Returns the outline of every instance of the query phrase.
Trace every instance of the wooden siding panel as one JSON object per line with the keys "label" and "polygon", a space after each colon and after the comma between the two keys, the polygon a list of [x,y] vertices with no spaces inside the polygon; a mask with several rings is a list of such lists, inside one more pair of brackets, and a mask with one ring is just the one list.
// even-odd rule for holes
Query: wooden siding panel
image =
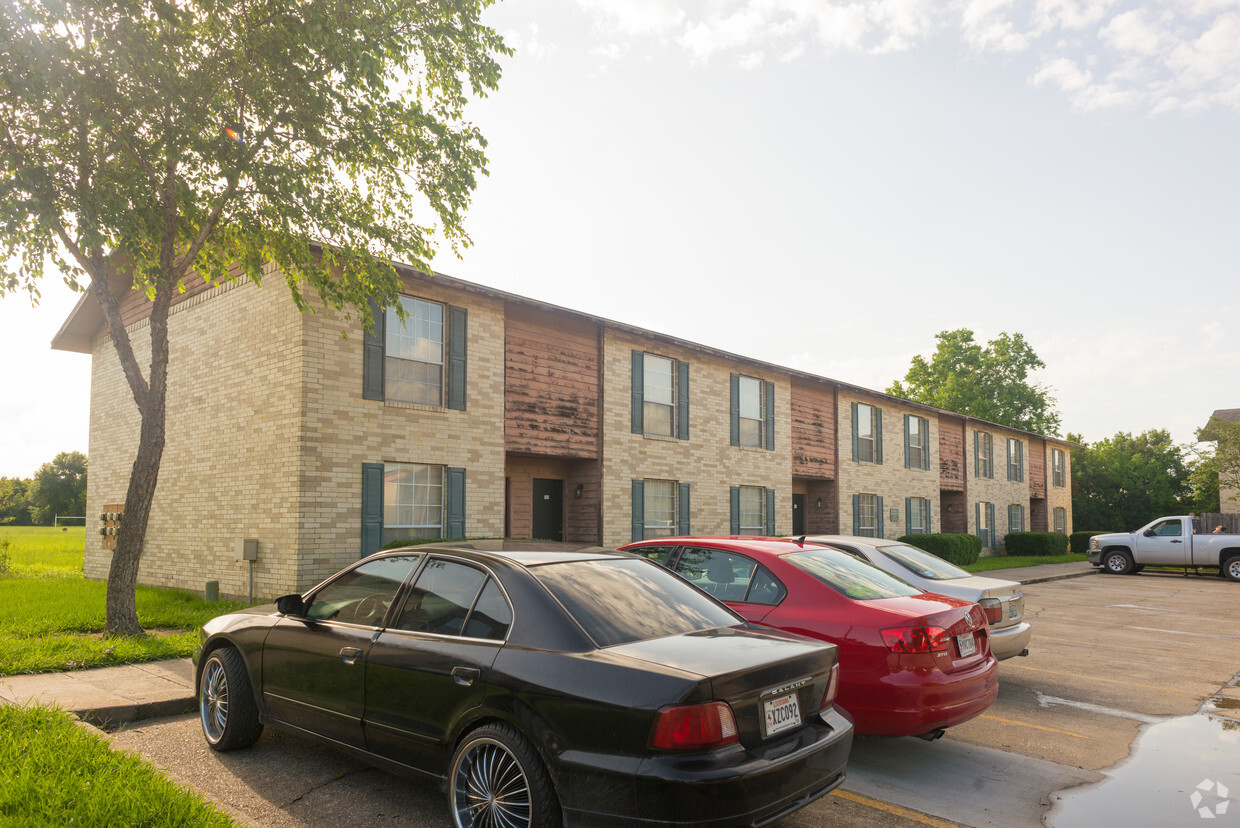
{"label": "wooden siding panel", "polygon": [[600,426],[599,354],[597,329],[592,325],[555,314],[508,306],[505,323],[505,437],[507,451],[542,455],[598,459],[599,454]]}
{"label": "wooden siding panel", "polygon": [[966,462],[964,435],[964,420],[940,416],[938,423],[940,470],[940,489],[948,491],[965,491]]}
{"label": "wooden siding panel", "polygon": [[1026,459],[1028,464],[1027,475],[1031,498],[1045,498],[1047,482],[1046,457],[1047,453],[1045,441],[1037,438],[1030,438]]}
{"label": "wooden siding panel", "polygon": [[804,385],[793,383],[791,394],[792,434],[791,439],[793,476],[819,479],[836,479],[836,460],[835,445],[838,428],[836,420],[836,407],[833,388],[823,385]]}

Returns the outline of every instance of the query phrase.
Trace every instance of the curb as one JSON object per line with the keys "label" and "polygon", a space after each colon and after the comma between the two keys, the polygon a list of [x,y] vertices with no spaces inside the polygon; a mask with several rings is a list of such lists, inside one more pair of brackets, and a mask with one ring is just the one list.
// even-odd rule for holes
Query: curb
{"label": "curb", "polygon": [[1042,583],[1070,579],[1094,575],[1099,574],[1100,570],[1096,569],[1092,569],[1088,571],[1056,575],[1038,578],[1033,578],[1019,581],[1022,585]]}
{"label": "curb", "polygon": [[106,732],[113,731],[124,725],[143,720],[178,715],[195,711],[197,707],[196,699],[192,696],[141,703],[113,705],[95,708],[72,709],[68,711],[77,716],[80,720]]}

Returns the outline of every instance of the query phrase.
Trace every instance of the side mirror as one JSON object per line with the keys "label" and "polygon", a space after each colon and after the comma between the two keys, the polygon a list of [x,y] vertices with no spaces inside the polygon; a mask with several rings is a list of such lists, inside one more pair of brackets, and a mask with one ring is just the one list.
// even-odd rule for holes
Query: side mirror
{"label": "side mirror", "polygon": [[1152,529],[1148,529],[1142,534],[1146,537],[1152,537],[1154,536],[1154,532]]}
{"label": "side mirror", "polygon": [[276,599],[275,604],[278,612],[285,615],[289,615],[297,617],[304,617],[306,609],[301,594],[292,594],[279,597]]}

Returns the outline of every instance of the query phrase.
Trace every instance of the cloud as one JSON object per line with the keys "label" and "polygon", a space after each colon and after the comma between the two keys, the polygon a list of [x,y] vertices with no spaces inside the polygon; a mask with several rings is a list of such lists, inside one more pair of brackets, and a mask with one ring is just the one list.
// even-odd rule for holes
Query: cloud
{"label": "cloud", "polygon": [[769,61],[784,63],[838,53],[887,54],[915,50],[932,39],[951,37],[974,54],[1027,62],[1030,86],[1058,90],[1079,110],[1143,109],[1151,115],[1240,108],[1240,0],[948,0],[701,0],[683,4],[674,0],[576,0],[593,20],[599,38],[646,38],[679,46],[695,64],[722,59],[748,70],[758,70]]}
{"label": "cloud", "polygon": [[547,44],[540,40],[538,25],[531,23],[526,26],[524,30],[512,30],[503,32],[504,41],[520,55],[537,60],[543,60],[554,54],[555,50],[554,44]]}

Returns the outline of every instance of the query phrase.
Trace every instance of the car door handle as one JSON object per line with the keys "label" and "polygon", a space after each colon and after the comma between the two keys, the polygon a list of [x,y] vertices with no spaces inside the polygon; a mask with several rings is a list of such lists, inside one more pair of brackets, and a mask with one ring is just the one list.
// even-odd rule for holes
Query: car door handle
{"label": "car door handle", "polygon": [[1176,540],[1172,540],[1171,543],[1179,544],[1183,542],[1182,541],[1178,539],[1174,539]]}
{"label": "car door handle", "polygon": [[340,650],[340,655],[342,662],[348,665],[352,665],[356,662],[357,658],[361,656],[362,652],[361,648],[351,647],[345,647]]}
{"label": "car door handle", "polygon": [[480,677],[480,669],[463,667],[458,666],[451,669],[451,675],[457,684],[466,687],[471,686],[474,681]]}

